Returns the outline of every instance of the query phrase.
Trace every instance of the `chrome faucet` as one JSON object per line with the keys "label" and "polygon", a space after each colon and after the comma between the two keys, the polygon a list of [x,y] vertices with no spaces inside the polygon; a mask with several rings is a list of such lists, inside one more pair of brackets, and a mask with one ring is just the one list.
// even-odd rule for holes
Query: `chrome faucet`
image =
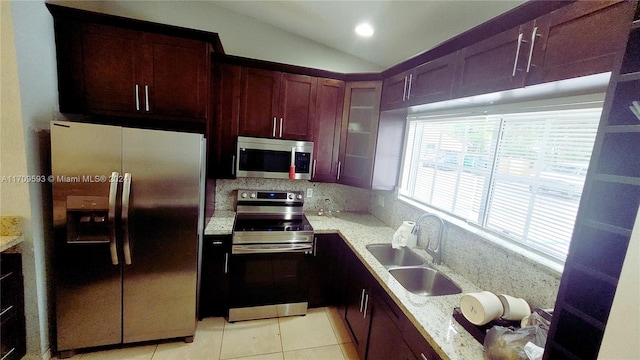
{"label": "chrome faucet", "polygon": [[425,213],[420,215],[416,221],[411,233],[413,235],[419,236],[420,225],[418,224],[427,217],[432,217],[436,219],[440,222],[440,226],[436,244],[435,248],[432,248],[431,243],[432,238],[428,240],[427,245],[425,249],[427,253],[431,255],[435,264],[442,264],[442,243],[444,235],[445,227],[445,223],[443,219],[439,216],[435,214],[429,213]]}

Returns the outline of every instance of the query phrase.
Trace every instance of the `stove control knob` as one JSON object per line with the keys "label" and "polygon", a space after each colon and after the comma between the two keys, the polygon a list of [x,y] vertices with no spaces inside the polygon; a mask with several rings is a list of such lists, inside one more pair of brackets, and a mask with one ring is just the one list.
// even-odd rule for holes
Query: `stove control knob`
{"label": "stove control knob", "polygon": [[242,198],[246,198],[248,196],[246,192],[242,192],[241,195]]}
{"label": "stove control knob", "polygon": [[303,198],[302,194],[299,194],[295,197],[299,200],[302,200]]}
{"label": "stove control knob", "polygon": [[251,193],[250,196],[250,198],[253,198],[251,199],[256,198],[256,193]]}

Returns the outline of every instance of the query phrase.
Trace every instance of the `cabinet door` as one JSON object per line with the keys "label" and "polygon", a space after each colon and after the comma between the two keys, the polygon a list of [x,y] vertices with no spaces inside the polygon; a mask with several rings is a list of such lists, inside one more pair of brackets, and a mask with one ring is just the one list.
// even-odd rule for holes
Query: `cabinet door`
{"label": "cabinet door", "polygon": [[314,159],[312,177],[312,181],[331,182],[337,181],[337,170],[341,131],[342,127],[342,116],[345,88],[345,83],[339,80],[325,79],[318,79],[318,86],[313,136],[314,146]]}
{"label": "cabinet door", "polygon": [[148,33],[144,33],[144,84],[140,94],[145,112],[163,116],[196,119],[205,119],[207,115],[209,79],[209,66],[208,45],[204,42]]}
{"label": "cabinet door", "polygon": [[297,140],[304,140],[311,141],[313,136],[313,125],[316,108],[317,78],[305,75],[289,74],[283,73],[281,77],[279,102],[278,123],[276,137]]}
{"label": "cabinet door", "polygon": [[527,57],[528,53],[528,43],[526,37],[532,24],[528,23],[496,35],[463,49],[458,52],[453,92],[455,97],[462,97],[499,91],[522,87],[524,83]]}
{"label": "cabinet door", "polygon": [[343,184],[366,188],[371,188],[374,155],[377,138],[379,115],[379,108],[381,92],[381,82],[373,82],[355,82],[347,83],[345,94],[345,101],[343,115],[343,125],[340,150],[340,161],[338,169],[338,181]]}
{"label": "cabinet door", "polygon": [[208,167],[208,175],[217,178],[235,178],[235,171],[236,141],[238,134],[238,125],[240,112],[241,68],[238,66],[223,64],[214,64],[214,109],[213,120],[208,129],[208,144],[209,148]]}
{"label": "cabinet door", "polygon": [[231,240],[230,236],[205,236],[204,240],[202,256],[202,265],[199,288],[200,292],[198,318],[200,319],[211,316],[228,316],[228,270]]}
{"label": "cabinet door", "polygon": [[398,308],[393,304],[388,304],[385,299],[387,296],[381,288],[374,292],[373,307],[367,353],[367,360],[386,360],[391,359],[406,360],[414,358],[404,340],[402,332],[398,325],[399,321],[398,317],[399,313],[399,308],[394,312],[391,308],[392,306]]}
{"label": "cabinet door", "polygon": [[275,137],[277,133],[277,115],[279,107],[280,81],[280,73],[266,70],[250,68],[242,68],[241,83],[242,83],[241,96],[239,126],[239,135],[263,137]]}
{"label": "cabinet door", "polygon": [[409,103],[413,105],[423,104],[450,99],[451,97],[456,57],[456,52],[452,54],[439,58],[419,66],[413,70],[409,79],[409,90],[407,95]]}
{"label": "cabinet door", "polygon": [[534,41],[533,51],[527,84],[534,84],[611,71],[615,63],[616,53],[623,50],[622,46],[629,26],[622,20],[633,4],[627,1],[578,1],[555,11],[536,20],[534,29],[535,33],[529,40]]}
{"label": "cabinet door", "polygon": [[407,100],[407,93],[409,82],[410,72],[405,72],[388,78],[386,78],[383,82],[381,102],[381,109],[386,110],[406,107],[405,100]]}
{"label": "cabinet door", "polygon": [[347,272],[348,276],[345,288],[345,321],[352,335],[358,353],[361,359],[365,359],[372,311],[371,294],[371,285],[372,281],[371,276],[366,269],[355,255],[352,252],[348,258]]}
{"label": "cabinet door", "polygon": [[[78,41],[72,40],[71,80],[72,88],[61,83],[61,94],[60,111],[65,112],[86,112],[90,113],[124,115],[136,113],[140,107],[140,102],[136,108],[136,85],[140,86],[142,78],[142,33],[130,30],[95,24],[82,24],[79,31],[66,35]],[[68,91],[74,95],[67,97]],[[61,82],[65,81],[61,74]],[[62,53],[59,57],[67,55]]]}
{"label": "cabinet door", "polygon": [[342,305],[342,291],[344,283],[342,276],[342,266],[344,259],[344,241],[338,234],[317,234],[316,239],[314,254],[311,261],[312,265],[312,270],[309,275],[309,307],[315,307],[335,305]]}

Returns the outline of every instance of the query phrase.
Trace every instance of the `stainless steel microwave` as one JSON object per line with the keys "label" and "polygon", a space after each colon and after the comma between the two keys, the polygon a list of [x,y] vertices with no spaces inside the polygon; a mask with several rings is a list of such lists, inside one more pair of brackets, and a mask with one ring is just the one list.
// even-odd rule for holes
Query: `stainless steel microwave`
{"label": "stainless steel microwave", "polygon": [[237,140],[236,167],[236,177],[248,177],[294,179],[310,180],[312,175],[313,151],[313,142],[239,136]]}

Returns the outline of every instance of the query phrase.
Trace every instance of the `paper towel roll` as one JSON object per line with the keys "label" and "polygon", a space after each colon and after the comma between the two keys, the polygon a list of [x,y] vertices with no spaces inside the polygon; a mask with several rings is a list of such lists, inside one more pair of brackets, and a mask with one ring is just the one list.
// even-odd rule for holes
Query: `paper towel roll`
{"label": "paper towel roll", "polygon": [[521,320],[525,317],[530,315],[531,311],[530,307],[526,301],[522,298],[518,298],[505,294],[501,294],[497,296],[503,304],[504,312],[502,318],[506,320]]}
{"label": "paper towel roll", "polygon": [[416,222],[410,221],[404,221],[394,234],[392,243],[392,247],[395,248],[406,247],[404,246],[415,247],[416,245],[416,236],[411,234],[411,232]]}
{"label": "paper towel roll", "polygon": [[460,310],[465,318],[475,325],[483,325],[502,316],[504,309],[501,301],[496,295],[488,291],[483,291],[481,292],[464,294],[461,298],[460,303]]}

